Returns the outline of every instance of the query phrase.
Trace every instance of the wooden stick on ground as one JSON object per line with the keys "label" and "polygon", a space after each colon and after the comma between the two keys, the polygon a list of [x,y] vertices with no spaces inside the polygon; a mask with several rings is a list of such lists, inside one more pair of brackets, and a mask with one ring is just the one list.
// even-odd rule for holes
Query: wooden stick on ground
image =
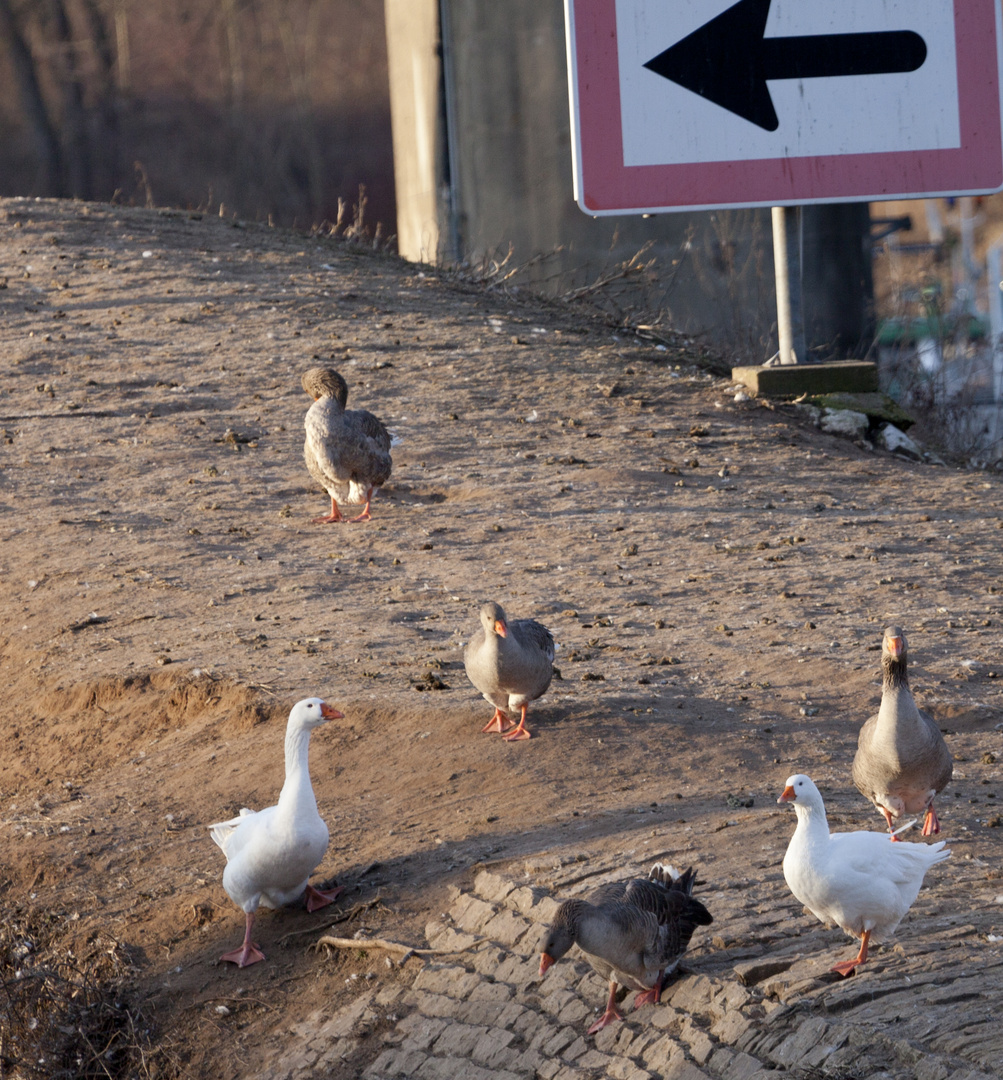
{"label": "wooden stick on ground", "polygon": [[456,955],[467,951],[485,943],[487,939],[479,939],[461,948],[446,949],[426,948],[417,948],[380,938],[343,938],[323,935],[310,948],[325,946],[344,949],[351,948],[364,950],[370,947],[403,954],[398,964],[402,965],[411,955]]}

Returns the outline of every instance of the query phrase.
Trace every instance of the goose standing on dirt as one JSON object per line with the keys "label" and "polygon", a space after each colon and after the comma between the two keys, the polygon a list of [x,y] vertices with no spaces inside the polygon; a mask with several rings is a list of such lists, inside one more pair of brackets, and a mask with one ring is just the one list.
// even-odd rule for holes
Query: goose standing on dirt
{"label": "goose standing on dirt", "polygon": [[822,797],[809,776],[798,774],[789,777],[777,802],[792,802],[798,822],[783,861],[784,876],[793,895],[821,921],[835,924],[862,943],[855,959],[837,964],[831,969],[846,977],[867,959],[869,941],[890,937],[916,899],[927,869],[950,856],[943,840],[933,844],[913,843],[890,844],[885,834],[867,831],[830,834]]}
{"label": "goose standing on dirt", "polygon": [[609,982],[609,995],[604,1013],[588,1030],[591,1035],[623,1016],[616,1009],[617,984],[641,991],[635,999],[634,1008],[659,1001],[665,977],[675,971],[696,927],[712,924],[712,915],[691,894],[697,878],[692,868],[681,874],[672,867],[655,863],[646,879],[634,879],[602,885],[585,899],[570,899],[559,906],[543,946],[539,971],[541,976],[577,942],[596,972]]}
{"label": "goose standing on dirt", "polygon": [[933,804],[935,797],[952,778],[953,760],[938,726],[928,715],[918,709],[908,685],[908,658],[906,636],[901,628],[892,625],[884,630],[882,646],[883,687],[879,711],[862,725],[852,769],[854,784],[884,815],[890,831],[895,831],[894,820],[908,814],[924,813],[923,835],[928,836],[941,831]]}
{"label": "goose standing on dirt", "polygon": [[367,410],[346,410],[348,389],[344,378],[334,369],[317,367],[309,370],[302,376],[302,387],[315,401],[306,414],[304,457],[311,476],[326,489],[331,499],[331,514],[312,519],[314,523],[331,523],[344,521],[337,503],[365,503],[362,513],[348,520],[354,522],[371,520],[370,505],[375,489],[385,483],[391,473],[391,436],[381,421]]}
{"label": "goose standing on dirt", "polygon": [[[479,614],[481,625],[464,649],[464,666],[469,680],[495,708],[495,713],[482,731],[499,731],[508,742],[529,739],[532,735],[525,727],[528,703],[541,697],[547,690],[552,680],[555,649],[552,633],[541,624],[530,619],[509,622],[502,607],[498,603],[490,602],[483,605]],[[508,714],[509,710],[521,710],[521,717],[517,727]]]}
{"label": "goose standing on dirt", "polygon": [[258,905],[277,909],[305,895],[307,909],[311,912],[332,902],[344,890],[340,887],[328,892],[317,891],[307,881],[321,861],[328,847],[329,835],[327,826],[319,814],[309,774],[308,756],[310,735],[314,727],[344,716],[317,697],[299,701],[291,710],[285,735],[285,780],[277,804],[257,812],[242,808],[238,817],[208,826],[213,841],[223,850],[227,860],[222,885],[229,896],[246,914],[246,927],[243,945],[219,958],[244,967],[266,958],[251,940],[251,931]]}

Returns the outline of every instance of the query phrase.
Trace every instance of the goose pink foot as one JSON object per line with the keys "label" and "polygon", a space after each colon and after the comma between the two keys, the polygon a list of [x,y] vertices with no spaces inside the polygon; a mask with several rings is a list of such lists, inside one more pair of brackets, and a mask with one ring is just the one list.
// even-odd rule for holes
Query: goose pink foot
{"label": "goose pink foot", "polygon": [[341,894],[345,887],[339,886],[327,891],[321,891],[308,884],[305,893],[306,905],[308,912],[312,912],[321,908],[335,901]]}
{"label": "goose pink foot", "polygon": [[367,521],[371,520],[370,504],[372,499],[372,490],[370,490],[367,495],[366,501],[363,510],[355,517],[348,520],[353,523]]}
{"label": "goose pink foot", "polygon": [[623,1017],[617,1010],[615,1004],[615,997],[617,985],[615,982],[610,982],[610,992],[605,1011],[601,1017],[588,1029],[588,1034],[594,1034],[612,1022],[619,1020],[623,1021]]}
{"label": "goose pink foot", "polygon": [[246,916],[246,925],[244,941],[240,947],[221,956],[219,961],[235,963],[238,967],[243,968],[252,964],[266,959],[265,955],[260,951],[259,947],[251,942],[251,930],[254,920],[254,914],[249,912]]}
{"label": "goose pink foot", "polygon": [[868,944],[870,936],[870,930],[863,932],[861,939],[861,945],[858,955],[853,960],[842,962],[833,966],[831,970],[836,972],[845,977],[853,974],[857,966],[866,961],[868,953]]}
{"label": "goose pink foot", "polygon": [[503,738],[507,741],[516,741],[528,739],[532,737],[530,732],[525,728],[526,710],[525,704],[521,710],[521,718],[519,723],[513,731],[503,734]]}
{"label": "goose pink foot", "polygon": [[652,988],[639,994],[635,997],[634,1006],[635,1011],[644,1005],[649,1004],[658,1004],[662,987],[660,978]]}
{"label": "goose pink foot", "polygon": [[316,517],[312,519],[312,523],[318,524],[321,523],[335,523],[342,522],[344,519],[340,512],[335,499],[332,496],[331,503],[331,511],[329,515]]}
{"label": "goose pink foot", "polygon": [[939,819],[932,805],[927,808],[924,819],[924,823],[922,831],[923,836],[937,835],[940,831]]}
{"label": "goose pink foot", "polygon": [[482,728],[482,732],[504,732],[508,727],[512,727],[514,723],[509,717],[496,707],[494,715],[488,723]]}

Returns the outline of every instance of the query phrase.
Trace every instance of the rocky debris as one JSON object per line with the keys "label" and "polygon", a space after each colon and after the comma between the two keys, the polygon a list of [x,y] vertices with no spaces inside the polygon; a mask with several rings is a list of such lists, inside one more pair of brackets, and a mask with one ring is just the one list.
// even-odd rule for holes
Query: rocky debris
{"label": "rocky debris", "polygon": [[869,429],[870,423],[869,417],[864,413],[849,409],[841,409],[823,408],[819,423],[820,428],[825,432],[844,436],[855,439],[866,437]]}
{"label": "rocky debris", "polygon": [[890,423],[886,423],[878,431],[876,439],[877,444],[890,452],[899,454],[912,460],[921,461],[925,458],[924,451],[917,443],[896,426]]}

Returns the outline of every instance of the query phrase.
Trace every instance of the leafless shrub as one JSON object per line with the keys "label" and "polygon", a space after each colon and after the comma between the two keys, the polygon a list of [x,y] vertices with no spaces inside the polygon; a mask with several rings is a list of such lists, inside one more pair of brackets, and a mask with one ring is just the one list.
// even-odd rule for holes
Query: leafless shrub
{"label": "leafless shrub", "polygon": [[122,997],[123,973],[132,969],[127,954],[117,942],[103,942],[89,960],[81,963],[68,949],[61,952],[44,944],[47,927],[40,921],[16,912],[0,925],[0,1077],[37,1078],[47,1080],[107,1080],[179,1075],[169,1049],[153,1047],[150,1027],[140,1011]]}

